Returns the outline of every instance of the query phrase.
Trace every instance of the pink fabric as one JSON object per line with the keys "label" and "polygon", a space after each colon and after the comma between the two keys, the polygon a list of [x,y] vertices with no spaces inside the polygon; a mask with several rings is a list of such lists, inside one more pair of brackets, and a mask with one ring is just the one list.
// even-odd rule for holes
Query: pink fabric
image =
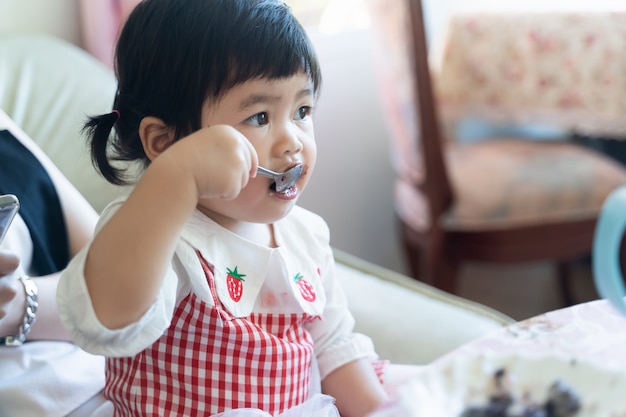
{"label": "pink fabric", "polygon": [[438,359],[435,363],[444,365],[457,358],[464,357],[518,354],[522,353],[526,357],[540,357],[553,356],[567,360],[573,359],[594,364],[609,370],[626,371],[626,356],[623,351],[626,344],[626,319],[605,300],[595,300],[542,314],[514,324],[475,340]]}
{"label": "pink fabric", "polygon": [[120,29],[123,23],[134,8],[141,0],[80,0],[80,5],[81,25],[83,37],[83,47],[95,57],[110,68],[113,68],[114,55],[114,51]]}

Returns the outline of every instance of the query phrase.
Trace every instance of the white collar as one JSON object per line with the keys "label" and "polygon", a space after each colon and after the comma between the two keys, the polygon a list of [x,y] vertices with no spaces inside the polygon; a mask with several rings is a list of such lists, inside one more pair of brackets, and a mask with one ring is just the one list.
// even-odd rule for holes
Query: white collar
{"label": "white collar", "polygon": [[[199,252],[213,268],[216,293],[222,305],[235,317],[246,317],[253,313],[306,313],[312,315],[321,315],[326,299],[320,275],[320,268],[323,264],[325,252],[321,246],[326,244],[320,234],[315,232],[315,217],[302,208],[295,207],[286,217],[273,224],[273,228],[278,248],[270,248],[256,244],[224,228],[197,210],[193,214],[181,233],[182,240]],[[193,291],[206,301],[213,301],[202,269],[189,271]],[[241,298],[237,298],[233,286],[238,287],[236,274],[241,275]],[[186,265],[194,265],[191,256],[197,255],[188,252],[183,260]],[[195,263],[200,268],[199,262],[195,259]],[[303,278],[296,280],[296,276]]]}

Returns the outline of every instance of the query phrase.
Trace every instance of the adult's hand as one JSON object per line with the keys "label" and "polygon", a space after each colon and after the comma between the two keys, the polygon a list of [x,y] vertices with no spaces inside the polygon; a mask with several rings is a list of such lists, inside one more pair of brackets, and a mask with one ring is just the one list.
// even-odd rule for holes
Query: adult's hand
{"label": "adult's hand", "polygon": [[16,270],[19,265],[19,259],[17,255],[12,252],[4,250],[0,250],[0,324],[9,311],[11,303],[15,298],[19,290],[18,286],[19,284],[12,274]]}

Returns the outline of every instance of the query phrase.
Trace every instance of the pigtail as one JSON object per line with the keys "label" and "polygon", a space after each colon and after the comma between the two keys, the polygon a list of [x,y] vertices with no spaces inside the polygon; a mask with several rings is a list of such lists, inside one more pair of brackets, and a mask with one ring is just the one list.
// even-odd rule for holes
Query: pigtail
{"label": "pigtail", "polygon": [[89,117],[83,128],[88,136],[88,141],[91,151],[91,159],[94,166],[108,182],[117,185],[125,185],[123,170],[115,167],[111,163],[109,157],[110,141],[112,136],[111,132],[115,124],[119,120],[120,116],[119,111],[115,110],[110,113],[97,116]]}

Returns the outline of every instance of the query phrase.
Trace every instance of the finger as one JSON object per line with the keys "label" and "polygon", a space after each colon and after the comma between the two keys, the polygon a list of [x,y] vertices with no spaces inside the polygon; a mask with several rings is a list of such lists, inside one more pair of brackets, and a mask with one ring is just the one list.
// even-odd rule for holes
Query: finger
{"label": "finger", "polygon": [[19,265],[19,257],[14,252],[5,250],[0,250],[0,277],[11,273],[15,271]]}
{"label": "finger", "polygon": [[258,155],[254,147],[249,139],[242,133],[238,130],[233,127],[234,131],[240,138],[240,142],[247,152],[249,164],[249,169],[248,174],[246,179],[246,183],[249,178],[255,178],[257,174],[258,164]]}
{"label": "finger", "polygon": [[255,149],[251,143],[247,141],[250,150],[251,162],[249,176],[250,178],[254,178],[257,176],[258,166],[259,166],[258,159],[258,155]]}

